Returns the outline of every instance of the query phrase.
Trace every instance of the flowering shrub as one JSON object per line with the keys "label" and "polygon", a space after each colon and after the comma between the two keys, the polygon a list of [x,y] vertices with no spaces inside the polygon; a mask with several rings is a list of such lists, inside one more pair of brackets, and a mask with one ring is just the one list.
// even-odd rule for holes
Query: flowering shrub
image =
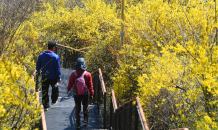
{"label": "flowering shrub", "polygon": [[37,42],[38,34],[29,21],[26,21],[28,17],[32,12],[35,6],[35,1],[29,0],[21,1],[0,1],[1,22],[0,23],[1,30],[0,45],[1,46],[0,53],[0,117],[0,129],[4,130],[19,129],[23,130],[32,129],[37,121],[39,121],[40,117],[41,111],[37,106],[37,100],[36,96],[34,92],[35,87],[31,72],[35,70],[35,65],[34,61],[37,57],[42,48],[40,46]]}
{"label": "flowering shrub", "polygon": [[33,14],[39,19],[33,23],[43,25],[41,37],[49,35],[53,38],[55,38],[66,45],[73,46],[75,39],[78,39],[86,51],[85,57],[89,68],[95,69],[99,67],[110,68],[103,71],[104,75],[113,77],[108,84],[112,81],[119,102],[121,103],[136,96],[140,97],[144,107],[145,114],[148,120],[150,127],[154,129],[166,129],[186,126],[192,129],[216,129],[216,106],[217,108],[216,90],[217,82],[216,71],[217,61],[216,63],[217,51],[215,34],[217,25],[215,21],[214,6],[214,1],[201,2],[197,1],[171,1],[165,2],[160,0],[150,1],[145,0],[141,1],[126,1],[125,6],[125,19],[124,24],[125,36],[123,45],[121,45],[120,36],[120,1],[115,1],[107,2],[95,0],[78,2],[72,1],[74,7],[70,8],[65,4],[71,1],[60,0],[55,5],[50,2],[43,3],[44,10]]}
{"label": "flowering shrub", "polygon": [[217,91],[217,56],[216,36],[215,38],[217,24],[214,15],[214,1],[209,1],[206,3],[201,3],[197,1],[190,1],[187,5],[179,1],[173,1],[169,3],[166,3],[162,1],[147,1],[134,6],[127,10],[126,19],[126,30],[127,36],[125,40],[130,43],[125,44],[120,52],[123,56],[119,72],[115,78],[115,85],[120,86],[119,90],[127,90],[132,87],[126,88],[131,80],[127,78],[129,74],[136,72],[135,80],[139,85],[134,87],[139,89],[135,91],[140,98],[144,105],[145,114],[151,127],[154,129],[166,129],[180,127],[187,127],[190,129],[217,129]]}
{"label": "flowering shrub", "polygon": [[107,85],[113,85],[119,104],[136,96],[140,96],[144,111],[151,129],[167,129],[181,127],[187,127],[190,129],[217,129],[217,59],[218,53],[216,33],[217,24],[215,18],[215,4],[213,0],[203,1],[189,1],[175,0],[169,1],[157,0],[125,1],[125,14],[124,27],[125,35],[123,44],[121,46],[120,35],[120,27],[121,23],[120,16],[120,1],[105,1],[94,0],[84,1],[62,0],[51,0],[47,1],[42,1],[40,8],[33,13],[30,19],[23,24],[16,33],[18,43],[13,45],[33,47],[41,47],[35,51],[31,51],[31,57],[25,53],[25,62],[32,66],[36,65],[31,60],[38,55],[42,48],[37,42],[43,43],[51,40],[86,51],[87,53],[83,55],[86,59],[88,68],[94,70],[101,66],[104,76],[108,79]]}
{"label": "flowering shrub", "polygon": [[0,108],[0,117],[1,129],[31,129],[35,124],[35,123],[39,118],[40,110],[37,109],[37,103],[36,96],[37,95],[33,94],[34,90],[34,83],[29,74],[25,71],[24,71],[23,67],[12,62],[8,59],[1,59],[0,64],[1,69],[0,74],[0,101],[1,99]]}

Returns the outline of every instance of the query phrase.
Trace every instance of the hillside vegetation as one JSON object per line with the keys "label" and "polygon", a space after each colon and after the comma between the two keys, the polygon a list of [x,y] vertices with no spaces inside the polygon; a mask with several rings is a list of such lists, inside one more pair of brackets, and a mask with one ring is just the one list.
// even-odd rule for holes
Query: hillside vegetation
{"label": "hillside vegetation", "polygon": [[[218,87],[217,75],[218,67],[217,59],[218,55],[217,26],[215,3],[213,0],[201,1],[195,1],[173,0],[169,1],[157,0],[125,0],[124,30],[125,34],[123,44],[121,45],[120,33],[121,29],[121,14],[120,1],[86,0],[82,1],[76,0],[44,0],[32,11],[31,15],[16,28],[14,35],[8,35],[1,43],[5,49],[1,53],[1,60],[3,65],[7,63],[13,66],[26,67],[27,69],[26,74],[35,68],[35,62],[37,57],[45,45],[49,40],[54,40],[59,43],[79,49],[88,52],[83,55],[86,61],[89,71],[95,71],[98,67],[102,69],[104,79],[108,88],[114,88],[117,97],[118,105],[136,96],[140,97],[145,115],[150,129],[158,130],[185,127],[198,130],[204,129],[213,130],[217,129]],[[2,76],[0,93],[7,91],[4,83],[6,76]],[[0,110],[4,111],[11,108],[0,103]],[[10,72],[13,77],[12,70],[6,69],[0,72],[2,75]],[[13,68],[15,73],[19,74],[21,69]],[[19,78],[9,82],[13,85]],[[10,89],[7,93],[11,93],[15,89]],[[29,75],[25,81],[31,80]],[[26,89],[28,84],[24,84]],[[25,96],[21,94],[20,97]],[[17,57],[20,57],[19,61]]]}

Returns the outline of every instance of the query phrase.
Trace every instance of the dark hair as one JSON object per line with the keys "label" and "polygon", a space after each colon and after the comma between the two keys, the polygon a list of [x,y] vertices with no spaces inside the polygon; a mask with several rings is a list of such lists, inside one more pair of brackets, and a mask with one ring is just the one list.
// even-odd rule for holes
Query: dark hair
{"label": "dark hair", "polygon": [[54,41],[49,41],[48,44],[48,49],[53,49],[53,47],[56,47],[56,42]]}

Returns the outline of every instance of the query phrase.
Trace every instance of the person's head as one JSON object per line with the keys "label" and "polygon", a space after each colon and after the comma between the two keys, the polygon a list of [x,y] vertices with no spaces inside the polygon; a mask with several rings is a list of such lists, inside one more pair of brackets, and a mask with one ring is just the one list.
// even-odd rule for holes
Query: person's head
{"label": "person's head", "polygon": [[85,60],[82,58],[78,58],[76,64],[74,66],[76,71],[77,70],[86,70],[87,68],[86,67]]}
{"label": "person's head", "polygon": [[48,44],[48,50],[53,50],[54,51],[56,46],[56,42],[54,41],[49,41]]}

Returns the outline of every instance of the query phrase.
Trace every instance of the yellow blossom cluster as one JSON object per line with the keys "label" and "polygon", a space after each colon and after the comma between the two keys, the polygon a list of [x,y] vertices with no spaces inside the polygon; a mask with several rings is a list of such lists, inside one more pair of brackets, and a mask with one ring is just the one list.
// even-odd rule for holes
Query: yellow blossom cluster
{"label": "yellow blossom cluster", "polygon": [[36,96],[34,93],[34,84],[33,80],[29,74],[25,71],[24,67],[14,63],[10,59],[6,58],[1,58],[0,63],[0,69],[1,67],[0,74],[0,123],[1,129],[7,130],[12,129],[32,129],[35,124],[37,120],[38,122],[40,112],[41,112],[37,107],[38,101],[37,103]]}
{"label": "yellow blossom cluster", "polygon": [[38,43],[39,34],[37,29],[34,27],[32,22],[27,20],[22,23],[17,23],[15,27],[11,27],[11,29],[16,31],[10,33],[12,34],[0,41],[1,50],[0,51],[0,129],[5,130],[17,129],[21,129],[26,130],[33,129],[36,123],[40,121],[40,117],[41,111],[38,107],[38,104],[35,92],[35,84],[32,78],[32,73],[35,69],[35,62],[37,57],[41,51],[43,47],[41,43]]}
{"label": "yellow blossom cluster", "polygon": [[105,79],[109,79],[108,85],[113,85],[119,104],[136,96],[140,96],[148,123],[155,129],[163,128],[168,129],[182,127],[187,127],[190,129],[217,129],[217,116],[218,100],[217,75],[218,65],[217,61],[218,53],[218,43],[216,31],[217,27],[215,8],[215,4],[213,0],[201,1],[175,0],[168,1],[162,0],[129,0],[125,2],[124,32],[125,32],[123,44],[121,45],[120,33],[121,17],[120,1],[112,1],[108,2],[101,0],[78,1],[70,0],[52,0],[48,1],[42,1],[41,6],[38,10],[33,13],[29,21],[22,28],[26,30],[17,34],[25,36],[25,32],[31,33],[32,38],[42,42],[50,40],[54,40],[63,44],[81,49],[87,52],[84,56],[87,62],[88,68],[94,70],[99,67],[102,68]]}

